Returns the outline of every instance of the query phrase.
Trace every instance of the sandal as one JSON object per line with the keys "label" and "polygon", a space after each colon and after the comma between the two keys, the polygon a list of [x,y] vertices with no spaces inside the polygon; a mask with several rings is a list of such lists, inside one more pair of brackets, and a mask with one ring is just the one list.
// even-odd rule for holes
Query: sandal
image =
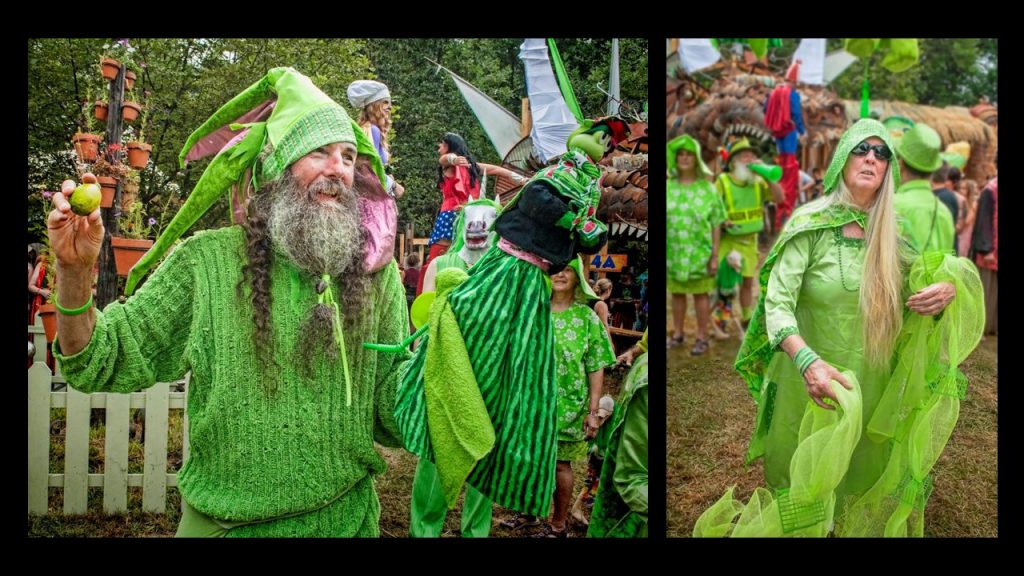
{"label": "sandal", "polygon": [[702,339],[698,338],[694,346],[691,350],[691,355],[696,356],[702,355],[706,353],[710,347],[707,339]]}
{"label": "sandal", "polygon": [[667,339],[667,349],[671,349],[675,347],[683,345],[685,341],[685,334],[679,337],[674,336]]}
{"label": "sandal", "polygon": [[518,530],[527,527],[540,526],[540,520],[535,516],[526,515],[518,512],[508,519],[502,520],[499,524],[504,527],[513,530]]}
{"label": "sandal", "polygon": [[568,532],[567,527],[560,530],[555,529],[548,523],[544,523],[543,528],[538,532],[530,536],[530,538],[567,538],[567,534]]}

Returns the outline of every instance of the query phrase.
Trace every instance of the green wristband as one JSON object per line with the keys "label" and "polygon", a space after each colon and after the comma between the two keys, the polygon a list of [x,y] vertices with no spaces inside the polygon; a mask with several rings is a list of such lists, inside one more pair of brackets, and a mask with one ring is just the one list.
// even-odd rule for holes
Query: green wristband
{"label": "green wristband", "polygon": [[61,306],[55,298],[53,302],[57,311],[66,316],[73,316],[83,314],[91,308],[93,304],[93,297],[91,293],[86,303],[81,306],[81,307],[73,309],[67,309]]}

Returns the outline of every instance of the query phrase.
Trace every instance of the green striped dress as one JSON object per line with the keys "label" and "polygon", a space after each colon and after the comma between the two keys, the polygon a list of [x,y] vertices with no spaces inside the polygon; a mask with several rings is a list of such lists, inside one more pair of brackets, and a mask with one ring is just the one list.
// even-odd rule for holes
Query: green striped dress
{"label": "green striped dress", "polygon": [[[491,452],[477,463],[466,481],[493,501],[507,508],[534,515],[547,515],[554,492],[557,438],[557,388],[553,350],[554,344],[550,307],[550,292],[544,271],[493,246],[470,270],[469,278],[449,294],[449,301],[460,327],[482,396],[495,430],[496,442]],[[424,338],[400,382],[396,402],[396,421],[403,435],[406,449],[429,461],[433,459],[426,422],[423,370],[428,342]]]}

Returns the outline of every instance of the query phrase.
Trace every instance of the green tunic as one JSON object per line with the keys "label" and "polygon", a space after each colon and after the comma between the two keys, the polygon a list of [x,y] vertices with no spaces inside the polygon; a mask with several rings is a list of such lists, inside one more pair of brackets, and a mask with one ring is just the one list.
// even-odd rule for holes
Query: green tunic
{"label": "green tunic", "polygon": [[[184,500],[199,513],[232,523],[276,519],[236,528],[228,536],[377,536],[379,508],[370,477],[385,472],[386,464],[374,448],[374,441],[399,446],[399,432],[392,415],[400,370],[409,353],[387,354],[363,349],[362,341],[399,341],[407,334],[408,318],[400,276],[394,262],[372,276],[371,290],[360,326],[343,331],[352,384],[352,405],[347,406],[342,361],[320,357],[311,378],[303,375],[292,360],[301,325],[317,302],[316,279],[301,272],[284,258],[274,257],[270,272],[275,359],[282,369],[277,379],[261,369],[252,340],[253,314],[251,299],[235,296],[245,258],[245,237],[239,226],[198,233],[174,250],[135,295],[122,304],[114,302],[99,313],[90,343],[74,356],[57,355],[70,386],[85,392],[135,392],[159,382],[175,381],[191,371],[188,402],[190,456],[178,474],[178,485]],[[341,293],[335,280],[333,293]]]}
{"label": "green tunic", "polygon": [[955,230],[952,215],[934,194],[928,181],[924,180],[913,180],[905,183],[898,188],[893,200],[901,231],[910,244],[920,253],[931,251],[951,252]]}
{"label": "green tunic", "polygon": [[673,293],[706,293],[714,288],[714,279],[707,274],[707,263],[712,254],[712,231],[725,221],[725,210],[721,199],[710,182],[700,179],[688,184],[682,184],[676,178],[667,181],[667,248],[669,280]]}

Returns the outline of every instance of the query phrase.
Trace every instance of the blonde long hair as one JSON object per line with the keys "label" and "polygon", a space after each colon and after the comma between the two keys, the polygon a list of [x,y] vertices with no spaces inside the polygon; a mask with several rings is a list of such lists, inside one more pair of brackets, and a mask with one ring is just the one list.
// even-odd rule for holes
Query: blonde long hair
{"label": "blonde long hair", "polygon": [[[859,305],[863,321],[863,338],[866,358],[873,366],[883,366],[890,361],[896,341],[902,327],[903,307],[903,270],[909,257],[901,243],[893,201],[895,191],[891,170],[887,169],[874,203],[868,210],[867,227],[865,231],[866,252],[859,294]],[[808,209],[814,211],[823,210],[835,205],[843,205],[858,211],[852,194],[845,183],[845,165],[833,192],[808,204]]]}
{"label": "blonde long hair", "polygon": [[389,147],[387,141],[387,136],[393,123],[389,113],[384,112],[383,107],[386,101],[385,99],[381,99],[369,104],[361,110],[358,123],[367,135],[370,136],[370,125],[375,125],[380,129],[382,146],[385,151],[390,153]]}

